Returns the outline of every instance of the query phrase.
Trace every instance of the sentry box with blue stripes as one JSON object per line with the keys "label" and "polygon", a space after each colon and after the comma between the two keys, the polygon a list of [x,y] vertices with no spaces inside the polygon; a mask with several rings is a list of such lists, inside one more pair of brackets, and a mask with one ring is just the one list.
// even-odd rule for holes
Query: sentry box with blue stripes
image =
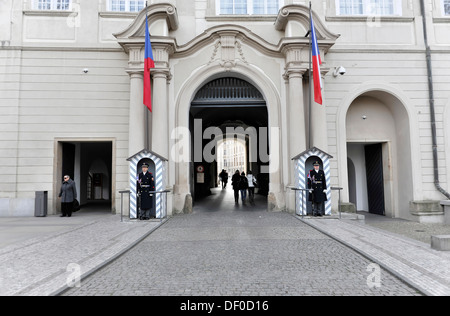
{"label": "sentry box with blue stripes", "polygon": [[[130,219],[136,219],[138,216],[138,202],[136,188],[136,183],[138,176],[141,171],[142,164],[145,162],[149,164],[149,171],[153,174],[155,181],[155,191],[158,192],[164,191],[166,187],[166,177],[167,173],[166,168],[167,159],[147,150],[143,150],[126,160],[130,162],[130,173],[129,177],[130,191]],[[163,216],[164,198],[162,194],[155,194],[155,207],[154,211],[155,217],[159,219]]]}
{"label": "sentry box with blue stripes", "polygon": [[[299,189],[307,189],[307,180],[308,174],[313,168],[313,163],[317,161],[321,162],[323,171],[325,172],[327,189],[327,200],[325,203],[325,214],[330,216],[332,212],[331,195],[330,166],[330,159],[334,157],[316,147],[311,148],[293,158],[295,165],[295,186]],[[296,200],[297,200],[295,213],[299,215],[310,215],[312,206],[308,201],[309,193],[302,193],[302,191],[296,191]]]}

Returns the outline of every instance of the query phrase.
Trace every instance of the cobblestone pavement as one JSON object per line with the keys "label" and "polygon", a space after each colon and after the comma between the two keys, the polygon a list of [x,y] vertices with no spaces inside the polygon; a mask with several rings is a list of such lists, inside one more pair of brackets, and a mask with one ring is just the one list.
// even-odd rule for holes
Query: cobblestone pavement
{"label": "cobblestone pavement", "polygon": [[57,216],[51,216],[44,218],[0,218],[1,239],[0,246],[0,296],[47,296],[59,293],[78,275],[83,276],[89,274],[127,250],[135,243],[141,240],[163,223],[156,221],[135,222],[129,221],[121,222],[121,217],[117,215],[92,213],[82,211],[69,218],[61,218]]}
{"label": "cobblestone pavement", "polygon": [[[450,296],[450,252],[446,251],[438,251],[431,248],[430,242],[426,243],[404,236],[408,228],[415,223],[392,221],[398,224],[395,233],[362,223],[362,221],[329,219],[325,220],[317,219],[305,219],[304,222],[321,231],[362,254],[390,271],[407,283],[412,285],[426,295],[435,296]],[[391,228],[395,226],[391,224]]]}
{"label": "cobblestone pavement", "polygon": [[[265,205],[257,200],[257,207],[245,206],[234,207],[232,191],[213,191],[217,194],[212,198],[208,207],[197,205],[194,210],[194,214],[175,216],[139,244],[110,264],[81,282],[81,287],[72,289],[62,294],[71,296],[98,295],[118,295],[223,296],[237,296],[363,295],[421,295],[418,291],[404,283],[383,269],[379,272],[371,261],[286,213],[269,213],[264,210]],[[222,206],[218,212],[217,202]],[[372,288],[368,285],[380,285]]]}

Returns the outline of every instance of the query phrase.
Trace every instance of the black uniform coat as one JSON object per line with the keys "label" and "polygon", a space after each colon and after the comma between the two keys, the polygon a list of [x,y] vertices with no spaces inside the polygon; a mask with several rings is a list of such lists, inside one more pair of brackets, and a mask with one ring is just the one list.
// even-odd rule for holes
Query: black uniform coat
{"label": "black uniform coat", "polygon": [[240,188],[240,182],[241,178],[240,174],[235,173],[232,177],[232,182],[233,190],[239,190]]}
{"label": "black uniform coat", "polygon": [[152,208],[153,206],[153,195],[148,192],[155,191],[155,187],[154,178],[152,174],[153,173],[148,172],[144,175],[145,174],[141,172],[138,177],[137,186],[137,192],[140,193],[141,200],[141,204],[140,206],[142,210],[147,210]]}
{"label": "black uniform coat", "polygon": [[326,193],[323,192],[323,190],[327,189],[325,174],[323,170],[320,170],[316,172],[315,170],[311,170],[309,175],[308,178],[308,189],[312,189],[313,193],[309,195],[309,201],[312,201],[316,203],[321,203],[325,201],[327,201],[327,197]]}

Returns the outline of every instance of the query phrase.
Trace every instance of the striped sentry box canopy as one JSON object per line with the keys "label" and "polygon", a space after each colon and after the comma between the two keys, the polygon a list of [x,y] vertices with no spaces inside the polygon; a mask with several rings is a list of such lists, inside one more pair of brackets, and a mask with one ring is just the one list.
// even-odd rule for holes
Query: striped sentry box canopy
{"label": "striped sentry box canopy", "polygon": [[[138,212],[137,198],[136,185],[137,177],[140,171],[138,168],[140,164],[143,160],[150,160],[154,163],[155,167],[154,174],[153,174],[155,181],[155,191],[164,191],[166,186],[166,165],[167,159],[160,156],[152,152],[147,150],[143,150],[130,158],[126,160],[128,160],[130,164],[129,185],[130,183],[130,219],[136,219],[138,216],[137,212]],[[155,197],[156,200],[155,205],[155,210],[156,218],[161,218],[163,214],[164,201],[162,194],[156,194]]]}
{"label": "striped sentry box canopy", "polygon": [[[330,159],[333,158],[332,156],[323,151],[315,147],[304,152],[293,158],[295,162],[295,184],[297,188],[302,189],[307,189],[307,175],[309,172],[306,167],[306,163],[310,157],[317,157],[322,161],[323,165],[323,169],[325,173],[326,178],[327,192],[327,200],[325,203],[325,214],[330,216],[332,212],[331,207],[332,205],[331,200],[331,196],[330,165]],[[307,215],[307,198],[308,194],[304,194],[300,191],[296,191],[296,198],[298,202],[297,205],[296,214],[302,215]]]}

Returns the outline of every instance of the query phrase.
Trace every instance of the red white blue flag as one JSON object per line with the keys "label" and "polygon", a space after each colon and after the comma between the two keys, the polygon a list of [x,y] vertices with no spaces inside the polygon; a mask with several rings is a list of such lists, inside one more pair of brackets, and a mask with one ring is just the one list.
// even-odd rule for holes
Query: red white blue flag
{"label": "red white blue flag", "polygon": [[313,71],[314,89],[314,99],[316,103],[322,104],[322,87],[323,87],[322,83],[320,67],[322,63],[316,35],[313,19],[311,14],[310,22],[311,24],[312,50]]}
{"label": "red white blue flag", "polygon": [[144,68],[145,66],[144,73],[144,98],[143,102],[146,107],[152,112],[151,84],[150,69],[156,67],[154,62],[152,49],[148,25],[148,20],[146,17],[146,21],[145,44],[145,57]]}

